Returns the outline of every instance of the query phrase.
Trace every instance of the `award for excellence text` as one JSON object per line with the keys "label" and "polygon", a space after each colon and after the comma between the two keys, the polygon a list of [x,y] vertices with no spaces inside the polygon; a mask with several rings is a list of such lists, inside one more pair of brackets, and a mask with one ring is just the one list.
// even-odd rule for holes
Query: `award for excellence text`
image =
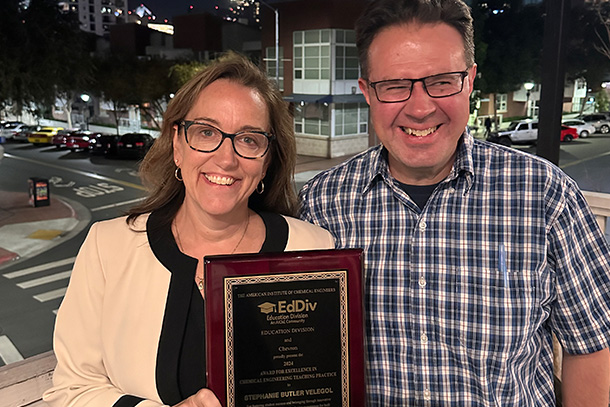
{"label": "award for excellence text", "polygon": [[226,374],[228,393],[227,405],[245,407],[283,407],[288,406],[321,407],[349,406],[349,371],[347,271],[331,271],[225,278],[226,334]]}

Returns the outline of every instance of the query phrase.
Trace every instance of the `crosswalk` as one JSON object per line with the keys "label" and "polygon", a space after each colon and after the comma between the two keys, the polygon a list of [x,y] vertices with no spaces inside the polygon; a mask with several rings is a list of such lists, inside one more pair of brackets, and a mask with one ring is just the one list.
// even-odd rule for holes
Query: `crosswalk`
{"label": "crosswalk", "polygon": [[[65,284],[58,288],[54,284],[54,288],[41,292],[37,291],[32,297],[42,303],[52,300],[62,298],[65,294],[75,257],[68,258],[36,266],[7,273],[1,275],[8,279],[16,281],[16,286],[25,290],[42,287],[48,284],[64,280]],[[56,313],[58,309],[53,309],[52,312]]]}
{"label": "crosswalk", "polygon": [[[50,302],[50,312],[57,313],[58,302],[54,303],[50,301],[63,298],[66,292],[71,272],[75,257],[64,259],[28,268],[18,270],[2,274],[3,277],[12,281],[18,287],[31,295],[31,297],[43,304]],[[19,351],[6,334],[0,335],[0,365],[12,363],[22,360],[23,358]]]}

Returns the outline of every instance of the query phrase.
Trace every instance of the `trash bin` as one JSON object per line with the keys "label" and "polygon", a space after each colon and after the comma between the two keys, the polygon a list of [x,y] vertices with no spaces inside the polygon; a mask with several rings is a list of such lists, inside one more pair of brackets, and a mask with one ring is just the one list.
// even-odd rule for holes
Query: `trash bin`
{"label": "trash bin", "polygon": [[50,206],[50,192],[49,183],[47,179],[33,177],[28,179],[29,191],[29,204],[34,207]]}

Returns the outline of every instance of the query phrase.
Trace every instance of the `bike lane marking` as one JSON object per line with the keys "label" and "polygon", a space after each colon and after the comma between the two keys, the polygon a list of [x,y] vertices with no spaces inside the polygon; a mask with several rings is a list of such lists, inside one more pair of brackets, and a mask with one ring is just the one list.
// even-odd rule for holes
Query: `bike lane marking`
{"label": "bike lane marking", "polygon": [[5,158],[11,158],[45,166],[51,168],[58,169],[93,178],[105,181],[109,181],[115,183],[132,188],[144,191],[146,190],[143,186],[133,183],[112,178],[91,172],[79,170],[68,168],[53,164],[42,162],[35,160],[23,157],[16,156],[9,153],[4,153]]}

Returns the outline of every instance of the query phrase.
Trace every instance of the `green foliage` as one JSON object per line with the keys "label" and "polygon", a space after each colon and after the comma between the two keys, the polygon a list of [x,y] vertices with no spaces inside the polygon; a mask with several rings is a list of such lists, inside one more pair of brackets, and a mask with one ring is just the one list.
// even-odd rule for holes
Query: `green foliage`
{"label": "green foliage", "polygon": [[508,7],[504,3],[496,6],[504,12],[493,14],[493,7],[488,1],[476,1],[473,7],[473,13],[478,21],[474,24],[480,32],[476,38],[476,58],[480,75],[475,84],[475,88],[480,90],[484,94],[508,93],[517,89],[522,83],[532,80],[536,81],[540,76],[540,63],[543,33],[542,5],[522,7],[518,7],[518,2],[513,2],[512,7]]}
{"label": "green foliage", "polygon": [[606,112],[610,110],[610,100],[608,96],[608,94],[605,89],[601,89],[596,93],[595,104],[596,111],[601,112]]}
{"label": "green foliage", "polygon": [[185,84],[196,74],[205,68],[206,64],[196,61],[187,62],[176,64],[170,68],[170,77],[172,81],[172,86],[176,91],[180,88]]}
{"label": "green foliage", "polygon": [[0,98],[0,108],[10,104],[14,110],[19,112],[25,109],[33,110],[36,105],[50,106],[54,103],[57,96],[65,97],[83,89],[91,79],[91,66],[88,62],[88,55],[86,34],[79,30],[76,16],[59,12],[56,0],[31,0],[29,7],[24,8],[20,0],[3,0],[0,4],[0,12],[2,16],[2,23],[0,27]]}
{"label": "green foliage", "polygon": [[[573,7],[570,17],[570,30],[567,41],[566,60],[566,71],[569,79],[573,79],[584,77],[589,87],[595,90],[600,88],[602,80],[606,75],[610,67],[608,60],[602,53],[598,52],[596,48],[601,45],[601,40],[597,33],[603,33],[605,29],[598,15],[596,10],[587,4],[583,4]],[[603,15],[610,16],[610,3],[605,3],[600,5],[600,11]]]}

